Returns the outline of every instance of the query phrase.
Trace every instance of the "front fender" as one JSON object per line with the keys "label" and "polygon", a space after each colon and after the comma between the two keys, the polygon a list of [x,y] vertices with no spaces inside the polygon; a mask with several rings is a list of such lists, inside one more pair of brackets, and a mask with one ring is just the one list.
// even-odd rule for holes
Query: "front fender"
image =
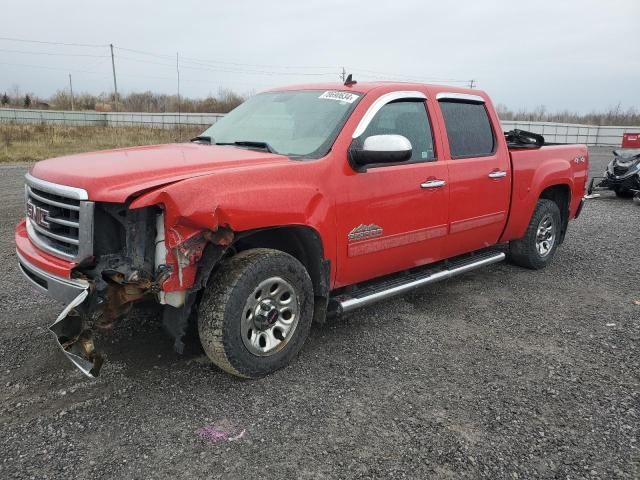
{"label": "front fender", "polygon": [[[228,233],[232,235],[248,230],[289,225],[309,226],[320,235],[326,257],[333,260],[335,246],[332,241],[333,221],[331,215],[332,206],[311,174],[305,178],[291,173],[291,168],[280,175],[276,172],[223,172],[194,178],[167,185],[136,198],[130,205],[132,209],[161,204],[165,215],[165,237],[168,261],[180,269],[179,258],[186,245],[194,245],[189,251],[201,252],[201,239],[229,244],[230,240]],[[181,284],[171,277],[164,285],[170,290],[190,288],[195,274],[182,267]],[[187,268],[194,268],[200,256],[194,255]],[[224,233],[216,236],[216,232]]]}

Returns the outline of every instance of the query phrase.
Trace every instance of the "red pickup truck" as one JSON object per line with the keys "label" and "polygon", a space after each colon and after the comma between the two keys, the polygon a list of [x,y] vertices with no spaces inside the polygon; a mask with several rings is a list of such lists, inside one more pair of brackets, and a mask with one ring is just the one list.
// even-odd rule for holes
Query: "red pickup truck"
{"label": "red pickup truck", "polygon": [[347,82],[282,88],[253,96],[189,143],[128,148],[68,156],[36,163],[26,177],[26,219],[17,226],[15,238],[21,271],[37,287],[66,306],[51,328],[68,358],[88,376],[97,376],[103,358],[94,348],[92,332],[111,328],[138,301],[151,298],[162,306],[163,324],[180,352],[189,324],[196,326],[203,349],[214,364],[232,374],[250,378],[263,376],[286,365],[301,349],[313,320],[318,321],[509,257],[516,264],[536,270],[548,265],[565,236],[568,223],[581,211],[588,169],[588,151],[584,145],[544,145],[543,139],[517,131],[504,135],[489,97],[482,91],[424,84]]}

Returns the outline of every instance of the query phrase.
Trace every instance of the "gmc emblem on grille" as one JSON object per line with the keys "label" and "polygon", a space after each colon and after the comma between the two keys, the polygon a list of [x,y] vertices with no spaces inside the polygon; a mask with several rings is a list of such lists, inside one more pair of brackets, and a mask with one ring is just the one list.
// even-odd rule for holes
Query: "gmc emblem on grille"
{"label": "gmc emblem on grille", "polygon": [[30,201],[27,201],[26,213],[28,218],[30,218],[36,225],[46,228],[50,228],[50,223],[46,220],[50,212],[43,208],[37,206]]}

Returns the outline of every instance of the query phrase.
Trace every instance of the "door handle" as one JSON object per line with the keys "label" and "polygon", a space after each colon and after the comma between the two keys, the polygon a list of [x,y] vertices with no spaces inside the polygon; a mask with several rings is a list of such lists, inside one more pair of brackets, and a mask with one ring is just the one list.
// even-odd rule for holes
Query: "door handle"
{"label": "door handle", "polygon": [[421,188],[426,189],[443,187],[446,183],[444,180],[428,180],[421,184]]}
{"label": "door handle", "polygon": [[490,178],[495,179],[502,178],[507,176],[507,172],[505,171],[494,171],[488,174],[489,179]]}

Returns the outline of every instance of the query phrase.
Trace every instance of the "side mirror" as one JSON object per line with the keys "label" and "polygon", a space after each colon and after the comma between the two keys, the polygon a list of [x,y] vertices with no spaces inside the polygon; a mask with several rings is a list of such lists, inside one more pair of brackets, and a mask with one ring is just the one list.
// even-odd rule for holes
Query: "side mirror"
{"label": "side mirror", "polygon": [[400,163],[409,160],[412,155],[412,146],[410,141],[404,136],[395,134],[388,134],[386,135],[376,135],[367,137],[364,141],[362,148],[351,148],[350,153],[353,162],[358,166],[365,166],[371,164],[394,163]]}

